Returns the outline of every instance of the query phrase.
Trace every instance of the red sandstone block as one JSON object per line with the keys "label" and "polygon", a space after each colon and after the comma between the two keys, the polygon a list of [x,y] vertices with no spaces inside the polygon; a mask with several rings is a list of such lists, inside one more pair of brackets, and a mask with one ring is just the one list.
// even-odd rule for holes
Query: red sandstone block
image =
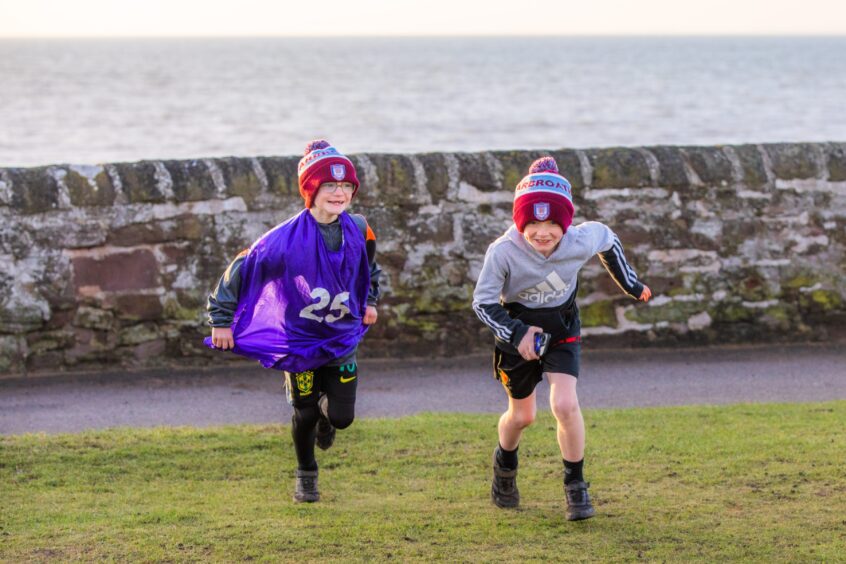
{"label": "red sandstone block", "polygon": [[128,252],[116,252],[99,257],[84,256],[72,258],[74,283],[78,293],[80,289],[87,286],[95,286],[105,291],[116,291],[142,289],[158,287],[159,270],[157,261],[150,250],[141,249]]}

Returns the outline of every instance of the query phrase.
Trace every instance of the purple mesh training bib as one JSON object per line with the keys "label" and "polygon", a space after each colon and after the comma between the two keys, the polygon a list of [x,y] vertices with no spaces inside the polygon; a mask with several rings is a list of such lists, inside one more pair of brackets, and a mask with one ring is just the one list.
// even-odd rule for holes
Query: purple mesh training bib
{"label": "purple mesh training bib", "polygon": [[[368,328],[362,322],[365,311],[370,278],[364,237],[352,218],[345,212],[339,216],[343,235],[341,247],[333,252],[327,248],[315,219],[307,209],[269,231],[253,244],[241,267],[241,283],[239,300],[232,327],[235,346],[232,352],[258,360],[264,367],[296,372],[314,369],[352,352]],[[214,349],[209,336],[203,343]]]}

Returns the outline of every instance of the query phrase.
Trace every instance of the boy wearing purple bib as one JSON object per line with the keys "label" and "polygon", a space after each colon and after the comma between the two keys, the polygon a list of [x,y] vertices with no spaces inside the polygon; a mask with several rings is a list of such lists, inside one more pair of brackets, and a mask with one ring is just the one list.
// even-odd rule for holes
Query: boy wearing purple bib
{"label": "boy wearing purple bib", "polygon": [[[535,161],[516,188],[513,209],[514,224],[488,248],[474,293],[473,307],[478,316],[495,334],[494,375],[502,384],[510,402],[498,425],[499,444],[493,455],[492,501],[500,508],[518,507],[520,498],[516,481],[518,461],[517,452],[523,429],[533,423],[536,412],[536,387],[546,375],[550,385],[550,407],[557,421],[557,438],[563,461],[564,481],[568,520],[588,519],[595,514],[583,475],[585,431],[576,391],[580,360],[580,318],[576,300],[579,270],[592,256],[597,255],[618,286],[631,297],[645,302],[651,298],[651,290],[640,282],[625,258],[620,241],[610,228],[597,221],[571,226],[574,211],[570,183],[560,174],[553,158],[545,157]],[[546,345],[539,341],[544,335],[549,339]]]}
{"label": "boy wearing purple bib", "polygon": [[298,166],[299,189],[307,208],[266,233],[232,262],[208,299],[208,316],[213,335],[205,343],[215,349],[228,350],[259,361],[265,367],[283,370],[288,400],[293,407],[292,434],[298,463],[294,502],[318,502],[318,468],[314,453],[315,442],[324,450],[333,444],[336,429],[346,429],[354,419],[357,379],[356,350],[369,325],[376,323],[380,271],[375,261],[375,236],[364,218],[345,212],[360,185],[352,162],[323,139],[310,142]]}

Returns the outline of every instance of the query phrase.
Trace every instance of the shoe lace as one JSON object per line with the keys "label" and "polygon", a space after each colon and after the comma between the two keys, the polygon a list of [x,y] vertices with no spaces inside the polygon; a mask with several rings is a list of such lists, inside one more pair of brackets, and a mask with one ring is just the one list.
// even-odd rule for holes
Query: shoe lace
{"label": "shoe lace", "polygon": [[505,492],[509,492],[513,490],[515,486],[515,477],[510,477],[496,476],[495,479],[497,484],[497,488]]}

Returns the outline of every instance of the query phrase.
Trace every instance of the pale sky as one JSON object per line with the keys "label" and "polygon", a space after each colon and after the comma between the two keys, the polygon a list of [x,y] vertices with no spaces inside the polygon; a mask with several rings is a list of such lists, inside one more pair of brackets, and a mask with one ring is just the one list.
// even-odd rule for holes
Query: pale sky
{"label": "pale sky", "polygon": [[226,36],[363,35],[687,35],[695,34],[786,35],[846,35],[846,0],[595,0],[176,0],[0,0],[0,38],[29,37]]}

